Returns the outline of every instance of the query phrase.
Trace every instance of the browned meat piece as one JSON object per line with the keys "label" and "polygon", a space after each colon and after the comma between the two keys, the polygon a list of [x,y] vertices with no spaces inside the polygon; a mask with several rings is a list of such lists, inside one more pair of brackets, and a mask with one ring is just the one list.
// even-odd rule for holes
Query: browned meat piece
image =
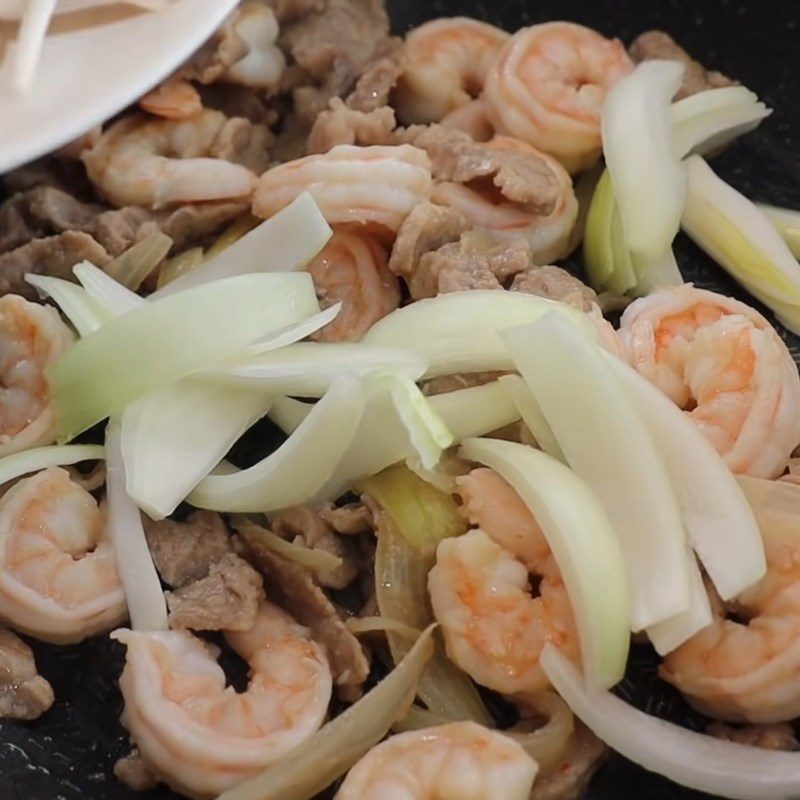
{"label": "browned meat piece", "polygon": [[248,168],[256,174],[260,174],[266,170],[270,162],[269,149],[274,143],[275,137],[265,125],[253,124],[250,120],[242,118],[233,118],[227,120],[217,135],[209,154],[212,157],[240,164]]}
{"label": "browned meat piece", "polygon": [[478,232],[466,231],[458,241],[444,246],[421,257],[417,267],[409,281],[409,290],[413,298],[430,297],[443,293],[479,289],[503,289],[501,282],[530,266],[530,245],[523,239],[500,242],[491,239]]}
{"label": "browned meat piece", "polygon": [[538,775],[531,794],[531,800],[578,800],[583,796],[587,786],[593,775],[608,755],[609,751],[605,744],[579,722],[576,722],[576,729],[566,755],[564,762],[551,771]]}
{"label": "browned meat piece", "polygon": [[224,558],[231,550],[230,536],[222,517],[214,511],[196,511],[188,517],[187,522],[176,522],[172,520],[152,521],[143,515],[143,521],[148,544],[156,567],[163,580],[173,588],[182,587],[207,576],[212,565]]}
{"label": "browned meat piece", "polygon": [[338,507],[328,503],[320,510],[319,515],[335,532],[345,535],[357,535],[373,533],[375,529],[375,521],[371,510],[361,502],[357,502]]}
{"label": "browned meat piece", "polygon": [[397,142],[412,144],[425,150],[431,159],[433,176],[437,181],[450,181],[458,183],[486,182],[487,188],[493,186],[508,200],[529,205],[532,212],[539,215],[546,215],[552,213],[561,192],[559,181],[546,161],[535,152],[495,147],[475,141],[466,133],[439,125],[413,126],[396,133]]}
{"label": "browned meat piece", "polygon": [[440,377],[429,380],[423,384],[423,393],[428,396],[443,394],[471,387],[481,386],[496,380],[500,377],[510,373],[504,372],[477,372],[473,373],[463,373]]}
{"label": "browned meat piece", "polygon": [[8,629],[0,628],[0,719],[5,718],[24,720],[35,720],[49,709],[54,700],[53,690],[48,681],[38,675],[32,651],[18,636]]}
{"label": "browned meat piece", "polygon": [[653,30],[642,34],[634,40],[629,49],[630,57],[637,63],[645,60],[658,59],[674,60],[683,63],[686,69],[682,84],[676,96],[677,100],[708,89],[737,85],[737,82],[717,71],[710,71],[694,59],[684,50],[664,31]]}
{"label": "browned meat piece", "polygon": [[[178,251],[202,242],[219,233],[222,228],[249,210],[248,205],[233,202],[209,203],[182,206],[167,213],[157,214],[156,223],[160,230],[174,240],[173,250]],[[137,234],[136,241],[153,232],[152,228],[145,233],[142,229]],[[119,213],[126,211],[134,211],[134,208],[121,209]],[[105,212],[110,215],[116,212]]]}
{"label": "browned meat piece", "polygon": [[415,206],[400,227],[390,256],[389,267],[394,273],[408,279],[414,274],[422,256],[447,244],[458,241],[460,235],[470,227],[465,218],[457,211],[448,207],[425,202]]}
{"label": "browned meat piece", "polygon": [[312,550],[323,550],[341,558],[341,565],[333,570],[315,570],[314,574],[318,582],[323,586],[334,589],[343,589],[353,581],[359,572],[358,553],[352,542],[343,539],[330,528],[319,514],[304,506],[298,506],[287,509],[275,516],[271,521],[272,531],[284,539]]}
{"label": "browned meat piece", "polygon": [[349,631],[336,607],[317,583],[312,573],[304,567],[281,558],[262,544],[256,536],[248,536],[246,529],[241,534],[253,561],[264,571],[271,594],[276,593],[281,604],[299,623],[310,629],[313,638],[326,649],[338,695],[344,699],[352,701],[360,696],[363,685],[369,674],[370,662],[357,638]]}
{"label": "browned meat piece", "polygon": [[527,293],[566,303],[586,312],[598,307],[598,299],[596,293],[577,278],[562,268],[550,265],[538,267],[531,267],[515,276],[511,286],[511,290]]}
{"label": "browned meat piece", "polygon": [[364,112],[370,112],[388,105],[390,93],[397,83],[403,70],[402,62],[403,48],[403,40],[397,37],[390,37],[374,53],[370,64],[359,78],[353,91],[347,98],[347,107]]}
{"label": "browned meat piece", "polygon": [[391,139],[391,135],[396,125],[394,110],[387,105],[369,112],[358,111],[348,108],[340,98],[331,98],[329,107],[318,115],[308,136],[307,149],[308,153],[325,153],[333,147],[342,144],[365,146],[388,143]]}
{"label": "browned meat piece", "polygon": [[212,84],[198,87],[204,108],[221,111],[226,116],[230,118],[244,118],[253,123],[271,127],[279,121],[279,115],[260,94],[245,86],[233,84]]}
{"label": "browned meat piece", "polygon": [[52,187],[75,193],[82,197],[92,196],[92,188],[87,178],[82,165],[73,159],[47,156],[24,165],[2,176],[2,182],[9,196],[19,192],[24,192],[37,187]]}
{"label": "browned meat piece", "polygon": [[770,750],[789,751],[797,751],[800,747],[791,725],[787,723],[775,724],[753,725],[737,727],[716,722],[709,724],[706,731],[709,735],[723,740]]}
{"label": "browned meat piece", "polygon": [[255,624],[259,602],[264,597],[262,577],[243,559],[232,553],[228,553],[211,566],[207,576],[166,594],[170,627],[197,630],[247,631]]}
{"label": "browned meat piece", "polygon": [[142,792],[155,788],[157,784],[157,780],[142,760],[138,750],[134,749],[129,755],[119,759],[114,766],[114,773],[118,780],[127,785],[133,790]]}
{"label": "browned meat piece", "polygon": [[272,7],[279,22],[289,22],[310,14],[321,13],[324,9],[326,4],[326,0],[267,0],[267,4]]}
{"label": "browned meat piece", "polygon": [[96,240],[86,233],[70,231],[58,235],[34,239],[0,256],[0,295],[15,293],[32,299],[37,297],[36,290],[23,280],[26,273],[45,274],[62,278],[70,278],[72,267],[84,260],[88,260],[101,268],[111,260],[109,254]]}

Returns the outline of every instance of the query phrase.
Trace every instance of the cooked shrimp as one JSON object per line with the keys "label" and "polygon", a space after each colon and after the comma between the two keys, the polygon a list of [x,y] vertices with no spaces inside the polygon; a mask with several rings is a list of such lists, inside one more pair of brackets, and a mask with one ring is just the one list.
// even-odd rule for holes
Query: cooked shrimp
{"label": "cooked shrimp", "polygon": [[173,78],[164,82],[140,99],[139,106],[145,111],[153,115],[172,120],[186,120],[197,116],[201,113],[203,108],[200,96],[196,89],[187,81]]}
{"label": "cooked shrimp", "polygon": [[277,166],[261,176],[253,201],[253,214],[268,219],[306,190],[311,193],[329,223],[348,223],[394,234],[413,207],[429,197],[432,182],[430,160],[425,152],[411,145],[362,147],[340,144],[324,154],[309,156]]}
{"label": "cooked shrimp", "polygon": [[316,341],[358,341],[374,323],[399,306],[400,292],[397,278],[388,268],[388,253],[377,237],[365,232],[353,232],[337,226],[329,243],[307,267],[313,278],[320,304],[324,309],[341,301],[342,308],[335,320],[312,336]]}
{"label": "cooked shrimp", "polygon": [[119,683],[126,704],[123,719],[147,767],[174,790],[195,798],[214,796],[251,777],[310,737],[324,721],[331,695],[332,683],[330,668],[321,647],[311,640],[308,630],[295,623],[285,612],[264,600],[255,626],[249,631],[224,634],[228,643],[250,666],[250,682],[244,694],[226,686],[225,674],[216,661],[218,650],[184,630],[151,633],[119,630],[111,635],[127,646],[126,663]]}
{"label": "cooked shrimp", "polygon": [[238,56],[227,69],[224,75],[224,80],[252,88],[271,91],[277,87],[286,65],[286,58],[276,42],[280,29],[274,12],[271,7],[260,2],[244,2],[237,9],[223,28],[223,38],[219,50],[231,52],[239,51]]}
{"label": "cooked shrimp", "polygon": [[486,142],[493,138],[494,132],[485,104],[481,99],[471,100],[468,104],[459,107],[442,118],[441,123],[444,127],[461,131],[468,134],[473,139],[478,142]]}
{"label": "cooked shrimp", "polygon": [[[714,622],[664,658],[660,673],[661,677],[677,687],[695,707],[715,718],[736,722],[769,723],[788,721],[800,715],[800,563],[800,538],[796,530],[773,530],[761,525],[768,569],[764,578],[726,607],[713,594]],[[787,483],[786,491],[799,491]],[[734,612],[735,618],[727,618],[727,611]]]}
{"label": "cooked shrimp", "polygon": [[117,206],[136,205],[158,208],[175,203],[244,199],[251,195],[257,183],[256,176],[244,166],[217,158],[205,157],[213,153],[217,138],[228,121],[222,113],[204,109],[197,117],[183,121],[154,119],[138,114],[125,117],[111,125],[94,145],[81,155],[89,176],[99,193]]}
{"label": "cooked shrimp", "polygon": [[537,764],[518,744],[508,737],[472,722],[457,722],[449,724],[407,732],[389,738],[369,751],[350,771],[336,795],[335,800],[458,800],[528,800],[537,771]]}
{"label": "cooked shrimp", "polygon": [[796,365],[786,346],[766,319],[750,307],[731,298],[687,285],[658,291],[633,302],[623,314],[619,333],[633,366],[686,411],[723,457],[733,472],[758,477],[775,477],[783,471],[791,453],[800,441],[800,379]]}
{"label": "cooked shrimp", "polygon": [[8,294],[0,298],[0,457],[32,447],[51,443],[55,439],[56,419],[45,372],[72,344],[74,337],[55,309],[27,301],[18,295]]}
{"label": "cooked shrimp", "polygon": [[537,151],[532,147],[509,137],[496,136],[486,145],[492,148],[525,152],[539,157],[546,163],[559,187],[557,199],[550,213],[541,214],[533,202],[519,202],[515,191],[519,184],[498,185],[496,181],[492,183],[480,179],[466,183],[440,182],[435,185],[432,194],[433,201],[456,209],[474,226],[506,238],[526,238],[531,245],[532,257],[535,264],[548,264],[567,255],[571,248],[571,235],[578,216],[578,205],[570,176],[555,158]]}
{"label": "cooked shrimp", "polygon": [[15,484],[0,500],[0,617],[12,627],[40,639],[61,644],[75,642],[113,627],[126,617],[127,609],[111,546],[106,536],[104,516],[93,497],[71,480],[68,472],[58,468],[49,468]]}
{"label": "cooked shrimp", "polygon": [[491,25],[469,18],[458,17],[432,20],[411,31],[406,37],[404,47],[404,71],[393,96],[393,102],[401,120],[407,123],[428,123],[442,120],[446,115],[479,96],[483,88],[486,75],[492,62],[509,37],[508,33]]}
{"label": "cooked shrimp", "polygon": [[[539,663],[540,652],[549,641],[577,661],[579,654],[577,634],[571,608],[559,570],[537,523],[515,491],[498,475],[490,470],[478,469],[458,481],[470,522],[482,526],[459,537],[443,540],[438,546],[436,564],[429,574],[429,588],[434,614],[442,627],[448,657],[477,682],[502,693],[523,698],[548,688],[549,683]],[[530,573],[539,576],[538,597],[531,594]]]}
{"label": "cooked shrimp", "polygon": [[488,72],[483,98],[495,129],[522,140],[554,156],[573,174],[596,162],[601,150],[600,114],[607,91],[633,68],[623,45],[617,40],[608,40],[591,29],[569,22],[552,22],[521,29],[505,45]]}

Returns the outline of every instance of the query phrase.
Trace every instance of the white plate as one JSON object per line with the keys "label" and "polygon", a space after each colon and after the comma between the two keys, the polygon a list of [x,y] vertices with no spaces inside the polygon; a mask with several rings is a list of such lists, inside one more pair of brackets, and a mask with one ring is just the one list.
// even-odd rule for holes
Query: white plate
{"label": "white plate", "polygon": [[0,174],[62,146],[109,118],[144,94],[188,58],[219,26],[239,0],[177,0],[164,10],[144,14],[102,26],[48,37],[45,43],[34,84],[28,93],[20,95],[5,87],[0,88]]}

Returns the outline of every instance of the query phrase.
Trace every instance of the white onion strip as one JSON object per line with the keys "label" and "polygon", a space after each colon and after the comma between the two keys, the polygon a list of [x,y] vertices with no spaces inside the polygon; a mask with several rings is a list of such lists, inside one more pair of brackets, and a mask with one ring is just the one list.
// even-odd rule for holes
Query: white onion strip
{"label": "white onion strip", "polygon": [[10,455],[0,459],[0,485],[30,473],[37,472],[48,467],[70,465],[89,460],[105,460],[105,448],[99,445],[67,445],[65,446],[47,446],[35,448]]}

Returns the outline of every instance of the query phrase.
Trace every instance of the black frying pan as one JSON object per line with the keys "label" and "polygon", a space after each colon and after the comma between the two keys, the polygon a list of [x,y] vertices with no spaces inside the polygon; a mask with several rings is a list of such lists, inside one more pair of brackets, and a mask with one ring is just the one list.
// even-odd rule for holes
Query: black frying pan
{"label": "black frying pan", "polygon": [[[776,111],[759,130],[734,146],[715,165],[723,177],[755,199],[800,208],[800,10],[797,0],[538,0],[432,0],[388,0],[397,32],[433,17],[463,14],[486,20],[510,30],[536,22],[557,19],[571,19],[628,42],[637,34],[653,26],[666,30],[702,62],[736,78],[759,94]],[[122,648],[101,637],[77,647],[59,648],[33,643],[41,673],[54,685],[56,704],[39,722],[28,724],[0,721],[0,800],[172,800],[177,796],[163,788],[139,795],[119,785],[111,772],[115,760],[129,751],[126,735],[119,722],[121,700],[116,684],[121,668]],[[587,796],[592,800],[686,800],[705,796],[675,786],[615,756],[597,775]],[[630,660],[628,678],[618,690],[630,701],[650,712],[702,730],[703,720],[692,713],[671,688],[656,681],[656,662],[650,649],[635,648]],[[676,250],[684,275],[703,286],[734,294],[749,302],[720,271],[691,244],[681,238]],[[794,354],[800,356],[800,339],[787,337]]]}

